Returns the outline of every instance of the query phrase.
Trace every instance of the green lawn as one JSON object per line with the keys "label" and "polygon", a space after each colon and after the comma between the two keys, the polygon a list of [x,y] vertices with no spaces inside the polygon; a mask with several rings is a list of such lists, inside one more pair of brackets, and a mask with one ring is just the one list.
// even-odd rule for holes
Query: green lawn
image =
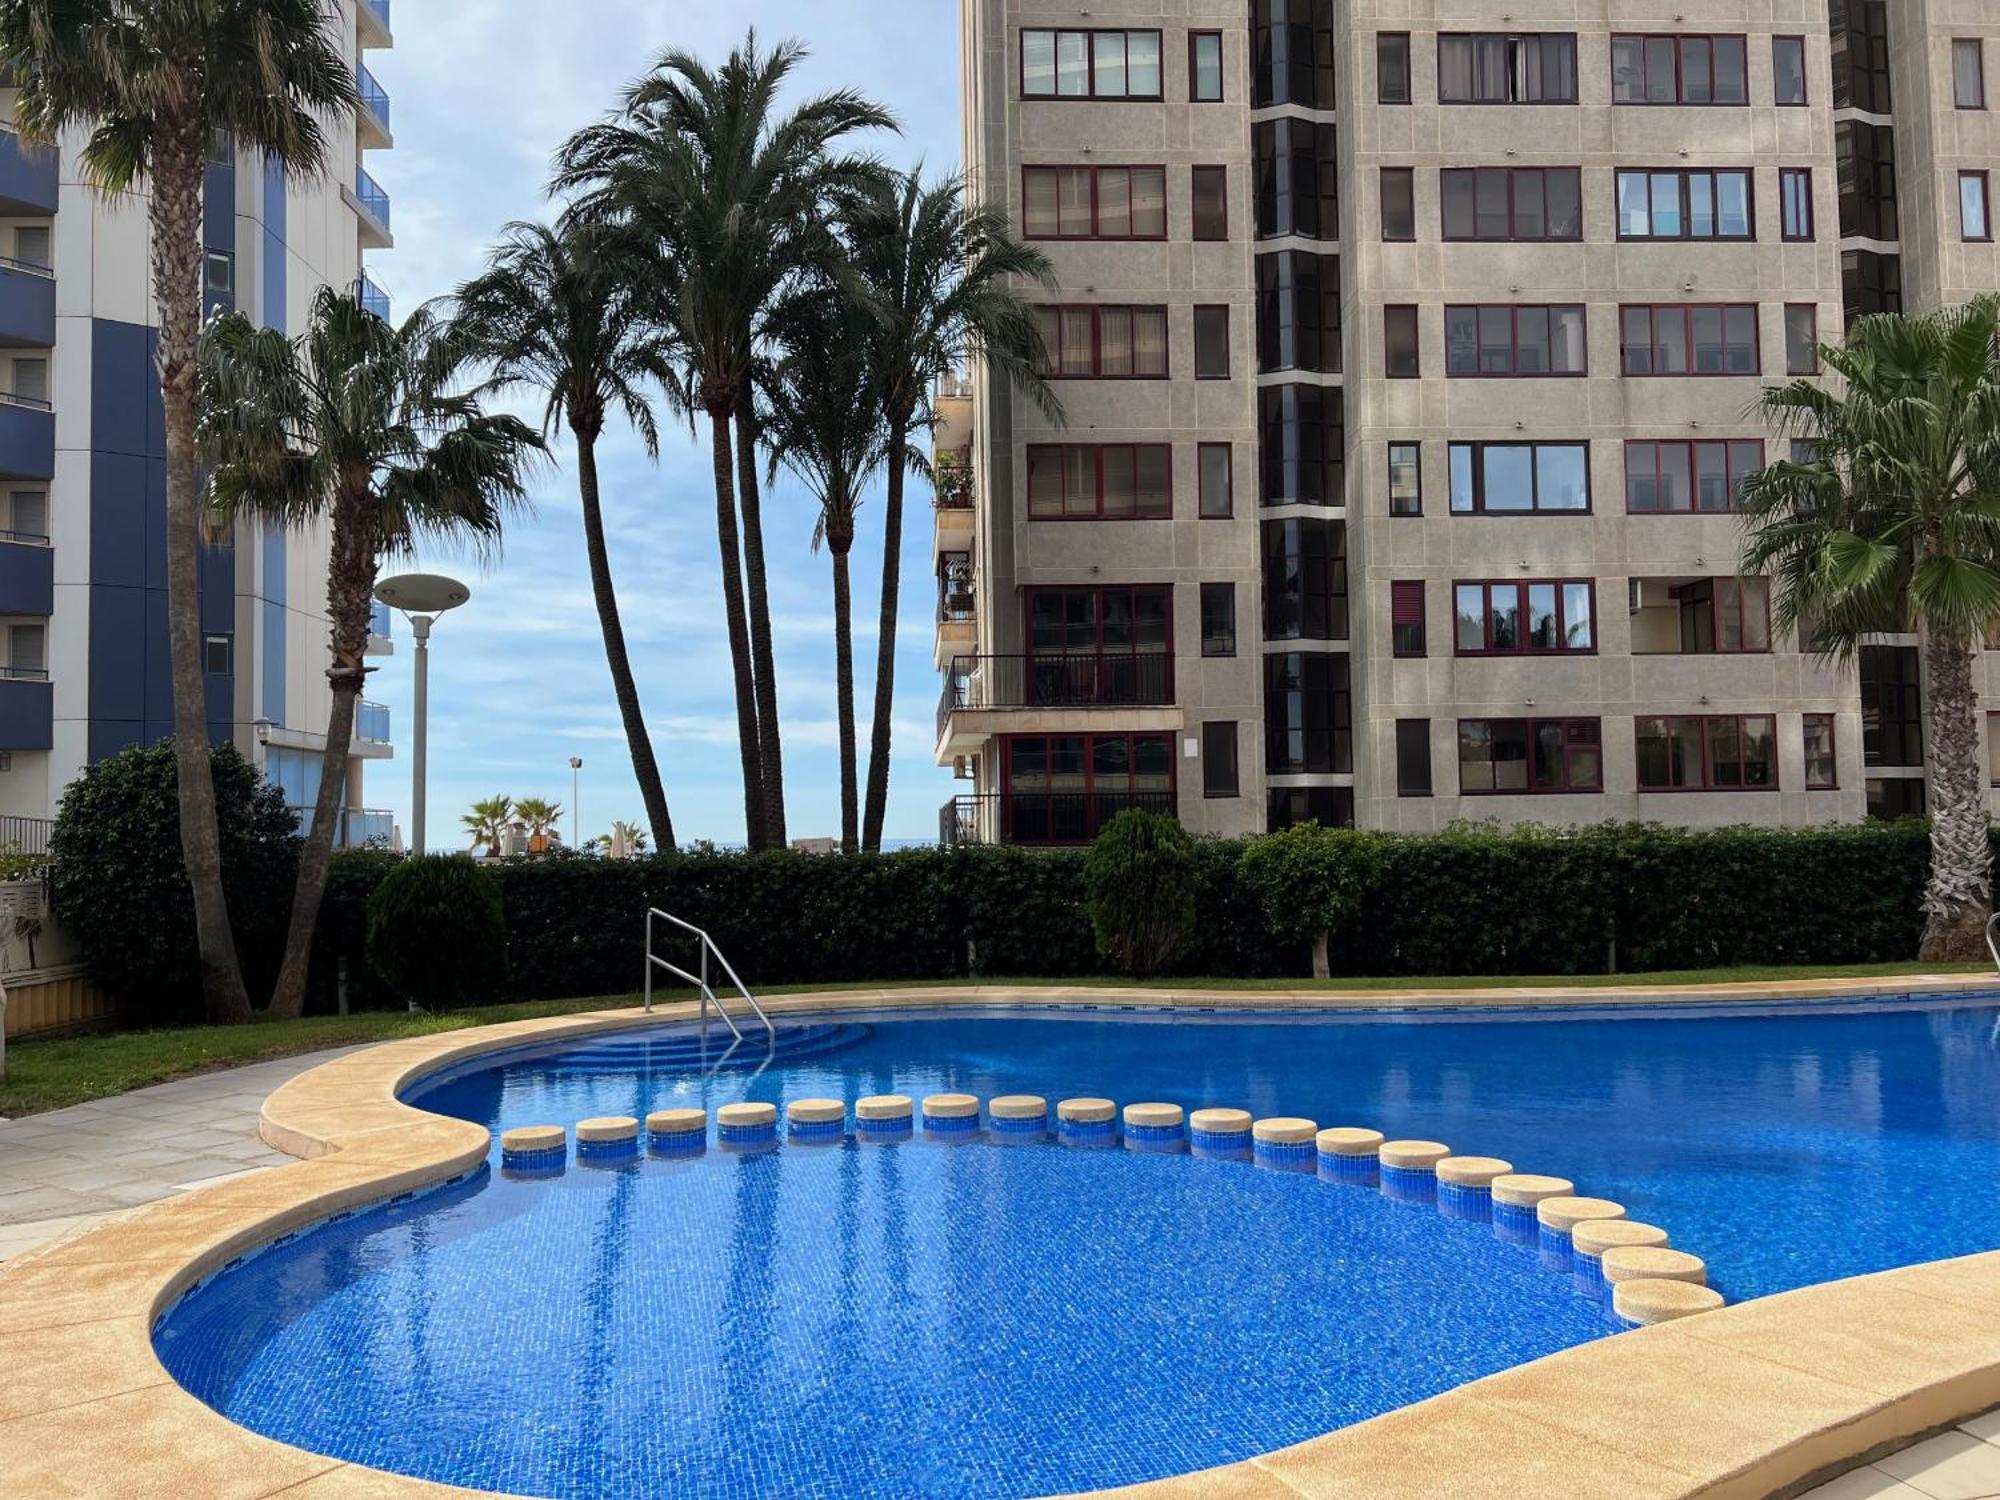
{"label": "green lawn", "polygon": [[[638,1001],[634,995],[504,1005],[431,1015],[379,1012],[243,1025],[92,1034],[11,1044],[7,1050],[7,1076],[0,1084],[0,1117],[16,1117],[105,1097],[186,1075],[355,1043],[384,1041],[505,1021],[620,1007]],[[1620,975],[1340,978],[1319,984],[1309,980],[1184,979],[1137,981],[1138,987],[1165,990],[1210,989],[1229,991],[1304,989],[1391,991],[1416,989],[1585,988],[1630,984],[1685,986],[1830,978],[1990,972],[1986,965],[1873,964],[1811,967],[1753,967]],[[774,986],[766,994],[837,992],[843,989],[939,987],[934,981],[873,986]],[[944,982],[949,986],[1063,983],[1059,980],[990,978]],[[661,999],[686,997],[662,992]]]}

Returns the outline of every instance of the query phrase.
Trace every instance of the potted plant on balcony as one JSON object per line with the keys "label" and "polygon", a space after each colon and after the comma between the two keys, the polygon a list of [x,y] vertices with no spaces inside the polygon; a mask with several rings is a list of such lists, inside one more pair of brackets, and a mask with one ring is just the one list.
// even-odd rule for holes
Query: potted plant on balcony
{"label": "potted plant on balcony", "polygon": [[933,470],[935,507],[939,509],[971,509],[973,504],[973,474],[967,453],[948,451],[938,455]]}
{"label": "potted plant on balcony", "polygon": [[970,560],[960,557],[948,560],[945,564],[945,603],[948,617],[954,619],[968,618],[974,608],[973,573]]}

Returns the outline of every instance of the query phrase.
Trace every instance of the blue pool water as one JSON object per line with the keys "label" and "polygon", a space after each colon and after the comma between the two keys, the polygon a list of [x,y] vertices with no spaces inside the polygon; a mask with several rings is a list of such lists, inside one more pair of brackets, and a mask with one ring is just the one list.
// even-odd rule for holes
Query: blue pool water
{"label": "blue pool water", "polygon": [[[1606,1332],[1601,1312],[1493,1231],[1353,1188],[1240,1163],[1057,1147],[925,1143],[849,1145],[569,1169],[538,1181],[488,1171],[458,1186],[326,1226],[251,1259],[190,1295],[158,1330],[161,1357],[189,1390],[256,1431],[345,1459],[481,1488],[560,1496],[1049,1493],[1144,1479],[1263,1452]],[[710,1077],[686,1040],[649,1032],[450,1074],[416,1091],[412,1103],[500,1128],[697,1103],[951,1089],[1224,1104],[1434,1138],[1619,1200],[1702,1256],[1732,1299],[2000,1244],[2000,1198],[1988,1192],[2000,1136],[2000,1013],[1986,1003],[1897,1009],[1784,1015],[1250,1019],[1096,1015],[874,1018],[789,1032],[786,1052],[757,1071],[746,1047]]]}

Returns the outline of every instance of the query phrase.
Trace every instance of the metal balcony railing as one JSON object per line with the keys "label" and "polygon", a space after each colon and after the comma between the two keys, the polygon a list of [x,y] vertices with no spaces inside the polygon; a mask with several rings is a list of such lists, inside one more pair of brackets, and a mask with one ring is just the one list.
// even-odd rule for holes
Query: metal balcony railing
{"label": "metal balcony railing", "polygon": [[969,511],[974,508],[975,496],[970,449],[960,449],[938,455],[934,468],[934,509],[950,511]]}
{"label": "metal balcony railing", "polygon": [[0,850],[29,855],[43,855],[48,853],[53,826],[53,820],[29,817],[8,815],[0,817]]}
{"label": "metal balcony railing", "polygon": [[8,404],[42,412],[52,412],[53,408],[52,402],[46,398],[23,394],[8,390],[0,389],[0,404]]}
{"label": "metal balcony railing", "polygon": [[1171,817],[1177,813],[1173,790],[1120,788],[1083,791],[1016,791],[958,796],[945,803],[940,811],[940,842],[948,846],[989,842],[1052,845],[1088,843],[1117,813],[1134,808]]}
{"label": "metal balcony railing", "polygon": [[7,665],[0,665],[0,681],[50,682],[50,675],[47,667],[38,667]]}
{"label": "metal balcony railing", "polygon": [[391,228],[391,202],[388,194],[365,170],[356,166],[355,196],[363,208],[385,231]]}
{"label": "metal balcony railing", "polygon": [[[391,126],[391,105],[390,96],[364,65],[357,68],[355,79],[360,102],[380,124],[384,132],[389,133]],[[384,26],[388,25],[385,15]]]}
{"label": "metal balcony railing", "polygon": [[954,710],[1026,707],[1122,707],[1171,705],[1174,701],[1174,659],[1170,651],[1057,653],[955,657],[944,683],[937,715],[939,736],[943,735]]}

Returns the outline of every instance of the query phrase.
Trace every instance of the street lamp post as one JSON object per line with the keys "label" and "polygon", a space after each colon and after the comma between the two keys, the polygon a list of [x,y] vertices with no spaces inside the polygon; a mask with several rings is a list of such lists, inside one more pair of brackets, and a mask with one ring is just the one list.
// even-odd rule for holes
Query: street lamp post
{"label": "street lamp post", "polygon": [[580,827],[580,772],[583,762],[580,756],[571,756],[569,762],[573,778],[572,801],[572,844],[574,848],[581,850]]}
{"label": "street lamp post", "polygon": [[471,592],[465,584],[440,575],[406,574],[380,581],[374,596],[383,603],[402,611],[410,622],[414,643],[412,838],[412,852],[421,856],[425,851],[427,752],[428,644],[431,627],[438,616],[467,602]]}

